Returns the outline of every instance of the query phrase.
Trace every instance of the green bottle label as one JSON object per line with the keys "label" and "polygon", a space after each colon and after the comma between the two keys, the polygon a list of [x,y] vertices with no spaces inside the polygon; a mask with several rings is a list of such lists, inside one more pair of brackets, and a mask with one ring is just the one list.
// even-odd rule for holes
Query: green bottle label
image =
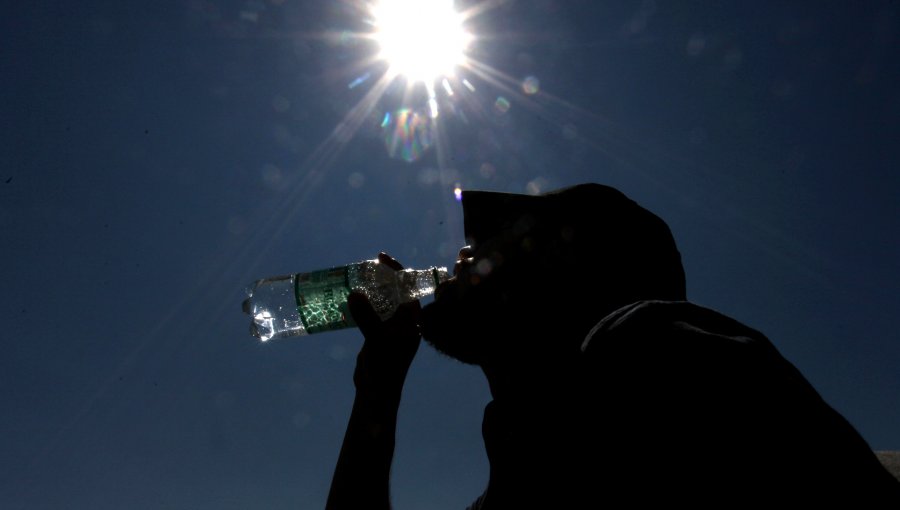
{"label": "green bottle label", "polygon": [[351,290],[346,267],[338,267],[330,269],[298,274],[295,283],[295,292],[300,318],[309,334],[341,329],[354,326],[347,307],[347,298]]}

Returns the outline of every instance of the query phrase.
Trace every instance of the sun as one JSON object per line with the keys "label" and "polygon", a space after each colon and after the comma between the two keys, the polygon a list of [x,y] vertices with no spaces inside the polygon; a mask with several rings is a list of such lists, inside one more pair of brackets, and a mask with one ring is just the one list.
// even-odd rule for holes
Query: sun
{"label": "sun", "polygon": [[380,48],[379,58],[389,63],[389,75],[405,77],[410,83],[422,82],[428,87],[442,77],[455,75],[456,69],[466,63],[465,52],[473,37],[464,29],[462,15],[455,11],[453,0],[379,0],[370,7],[375,28],[374,37]]}

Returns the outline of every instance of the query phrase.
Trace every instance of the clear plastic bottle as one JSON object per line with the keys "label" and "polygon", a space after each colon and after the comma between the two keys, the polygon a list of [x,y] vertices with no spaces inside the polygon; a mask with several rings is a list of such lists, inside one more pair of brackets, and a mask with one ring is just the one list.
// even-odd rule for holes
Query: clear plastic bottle
{"label": "clear plastic bottle", "polygon": [[383,319],[389,318],[400,304],[413,301],[433,293],[437,285],[449,277],[446,267],[434,267],[424,270],[406,269],[397,271],[375,260],[368,260],[334,268],[262,279],[255,282],[247,289],[248,297],[243,303],[243,309],[252,319],[250,330],[252,335],[264,341],[272,339],[311,334],[355,326],[347,306],[347,298],[351,291],[360,291],[366,295],[378,315]]}

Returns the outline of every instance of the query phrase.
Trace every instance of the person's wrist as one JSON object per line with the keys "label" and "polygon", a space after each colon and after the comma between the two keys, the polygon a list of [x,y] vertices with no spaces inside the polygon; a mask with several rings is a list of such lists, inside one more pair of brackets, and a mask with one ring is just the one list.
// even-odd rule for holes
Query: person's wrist
{"label": "person's wrist", "polygon": [[398,389],[392,389],[388,390],[382,389],[377,390],[370,387],[364,387],[362,388],[357,388],[354,401],[354,407],[357,413],[361,413],[374,428],[373,430],[381,430],[390,429],[395,426],[399,410],[401,391]]}
{"label": "person's wrist", "polygon": [[[406,377],[412,362],[412,356],[395,348],[385,349],[389,342],[400,343],[395,339],[382,339],[376,340],[370,345],[371,340],[367,339],[357,358],[357,362],[353,377],[353,381],[357,391],[363,390],[372,392],[376,396],[382,394],[386,396],[399,395],[405,382]],[[412,349],[413,355],[416,349]]]}
{"label": "person's wrist", "polygon": [[374,380],[363,377],[354,377],[356,393],[356,398],[384,405],[395,405],[399,404],[405,377],[393,378],[389,380],[382,379]]}

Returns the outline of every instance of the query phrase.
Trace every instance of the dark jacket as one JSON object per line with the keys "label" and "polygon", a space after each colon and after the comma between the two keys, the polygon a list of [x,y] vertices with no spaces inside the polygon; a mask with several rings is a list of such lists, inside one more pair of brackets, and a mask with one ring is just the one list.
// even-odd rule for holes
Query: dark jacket
{"label": "dark jacket", "polygon": [[491,402],[485,412],[484,436],[491,467],[491,480],[487,492],[469,508],[483,510],[514,508],[599,508],[617,501],[628,507],[684,502],[692,506],[726,508],[784,503],[801,507],[823,504],[863,508],[877,504],[900,505],[900,483],[886,471],[859,433],[821,397],[792,364],[784,359],[764,335],[716,312],[685,302],[643,301],[621,308],[603,319],[586,338],[570,392],[540,403]]}

